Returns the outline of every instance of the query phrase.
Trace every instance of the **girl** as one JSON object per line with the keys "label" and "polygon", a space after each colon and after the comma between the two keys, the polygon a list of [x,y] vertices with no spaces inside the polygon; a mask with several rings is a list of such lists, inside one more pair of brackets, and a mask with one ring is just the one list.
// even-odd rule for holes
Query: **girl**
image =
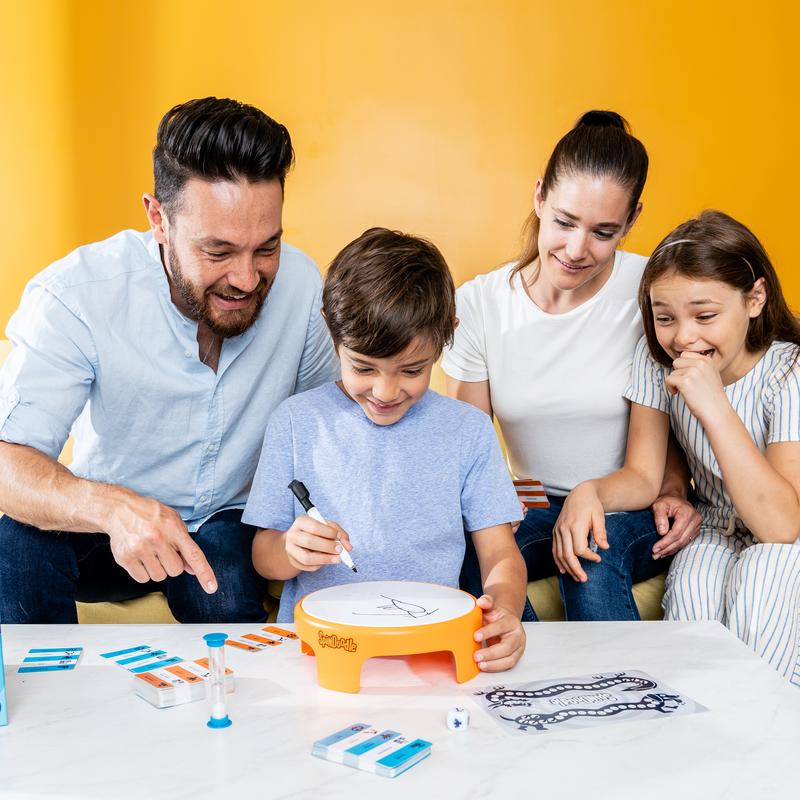
{"label": "girl", "polygon": [[643,274],[639,297],[646,334],[636,349],[631,385],[625,395],[633,402],[624,468],[603,478],[580,483],[568,497],[556,526],[557,561],[570,572],[574,570],[575,550],[585,545],[590,529],[600,548],[605,548],[604,512],[642,507],[656,497],[664,468],[670,425],[686,453],[704,519],[698,535],[676,555],[668,574],[663,605],[667,619],[715,619],[721,621],[790,681],[800,686],[798,609],[800,601],[800,418],[800,326],[787,307],[776,273],[759,241],[747,228],[722,212],[708,211],[676,228],[658,245]]}
{"label": "girl", "polygon": [[[446,351],[442,365],[448,376],[448,393],[498,417],[514,475],[543,481],[551,507],[529,509],[515,536],[527,564],[529,581],[555,574],[552,532],[565,497],[581,481],[619,468],[623,464],[630,406],[622,397],[629,378],[634,349],[643,332],[636,296],[646,258],[620,250],[621,242],[642,211],[640,199],[648,171],[648,153],[620,115],[609,111],[588,111],[557,144],[537,184],[524,249],[518,260],[466,283],[457,292],[458,325],[451,350]],[[570,576],[560,575],[567,620],[639,619],[631,585],[666,570],[668,556],[699,527],[699,516],[685,499],[688,482],[684,469],[670,470],[653,514],[644,504],[608,520],[611,548],[601,557],[587,547],[580,554],[582,562]],[[480,596],[481,578],[476,556],[468,539],[461,587]],[[524,620],[537,619],[529,605]]]}

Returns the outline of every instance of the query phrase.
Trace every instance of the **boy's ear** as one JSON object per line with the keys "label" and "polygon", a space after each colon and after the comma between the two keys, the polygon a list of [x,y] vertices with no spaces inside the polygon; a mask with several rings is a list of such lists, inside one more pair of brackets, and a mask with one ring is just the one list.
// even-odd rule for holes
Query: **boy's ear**
{"label": "boy's ear", "polygon": [[454,323],[454,330],[457,328],[460,323],[460,321],[458,317],[456,317]]}
{"label": "boy's ear", "polygon": [[750,291],[746,294],[746,304],[749,317],[754,318],[758,317],[762,311],[767,301],[767,291],[765,279],[761,276],[755,283]]}

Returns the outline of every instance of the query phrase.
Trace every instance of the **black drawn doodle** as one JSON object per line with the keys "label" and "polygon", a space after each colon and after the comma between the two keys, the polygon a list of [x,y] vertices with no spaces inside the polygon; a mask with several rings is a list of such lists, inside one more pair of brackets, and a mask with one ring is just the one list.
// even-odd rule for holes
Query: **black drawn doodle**
{"label": "black drawn doodle", "polygon": [[474,693],[484,697],[490,708],[524,706],[530,706],[530,701],[535,699],[553,697],[570,691],[601,691],[616,686],[626,685],[622,691],[642,691],[655,688],[657,684],[650,680],[635,676],[629,676],[624,673],[619,673],[613,676],[604,677],[596,676],[597,680],[590,682],[574,682],[555,684],[534,690],[510,689],[501,686]]}
{"label": "black drawn doodle", "polygon": [[664,714],[672,713],[685,702],[677,695],[663,694],[646,694],[637,702],[631,702],[625,703],[615,702],[596,708],[573,708],[561,710],[548,714],[524,714],[514,718],[500,715],[501,719],[516,723],[520,730],[526,731],[530,727],[540,730],[548,730],[547,725],[551,726],[577,717],[604,718],[623,713],[646,710],[654,710]]}
{"label": "black drawn doodle", "polygon": [[379,595],[389,602],[383,605],[378,605],[376,612],[360,612],[354,611],[352,615],[369,616],[407,616],[414,619],[420,618],[434,614],[440,609],[437,608],[429,610],[420,605],[392,598],[385,595]]}

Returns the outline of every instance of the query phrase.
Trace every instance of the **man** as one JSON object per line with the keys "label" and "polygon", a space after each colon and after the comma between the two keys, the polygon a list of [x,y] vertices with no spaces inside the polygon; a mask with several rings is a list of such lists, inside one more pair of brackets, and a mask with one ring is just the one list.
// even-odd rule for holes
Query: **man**
{"label": "man", "polygon": [[[252,528],[240,522],[269,414],[285,397],[338,377],[338,364],[321,315],[321,279],[311,259],[280,240],[284,179],[294,157],[288,130],[257,109],[228,99],[204,98],[173,107],[160,122],[154,154],[155,192],[142,197],[151,232],[124,231],[105,241],[83,247],[43,271],[29,283],[6,331],[14,347],[0,374],[0,509],[6,516],[0,520],[0,620],[5,623],[77,622],[75,600],[127,599],[160,588],[181,622],[263,621],[263,584],[251,565]],[[72,427],[75,457],[69,471],[56,460]]]}

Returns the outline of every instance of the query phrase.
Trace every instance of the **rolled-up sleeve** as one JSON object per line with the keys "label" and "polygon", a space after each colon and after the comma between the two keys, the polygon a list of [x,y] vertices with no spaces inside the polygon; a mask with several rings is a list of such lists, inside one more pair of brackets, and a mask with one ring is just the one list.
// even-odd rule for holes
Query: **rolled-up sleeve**
{"label": "rolled-up sleeve", "polygon": [[9,321],[6,332],[13,348],[0,371],[0,440],[32,447],[55,459],[59,456],[72,425],[86,404],[97,369],[97,355],[91,334],[84,322],[46,287],[33,281],[25,290],[19,308]]}
{"label": "rolled-up sleeve", "polygon": [[300,393],[338,379],[340,375],[340,365],[328,330],[321,313],[322,303],[322,291],[320,282],[311,307],[302,357],[299,365],[295,393]]}

